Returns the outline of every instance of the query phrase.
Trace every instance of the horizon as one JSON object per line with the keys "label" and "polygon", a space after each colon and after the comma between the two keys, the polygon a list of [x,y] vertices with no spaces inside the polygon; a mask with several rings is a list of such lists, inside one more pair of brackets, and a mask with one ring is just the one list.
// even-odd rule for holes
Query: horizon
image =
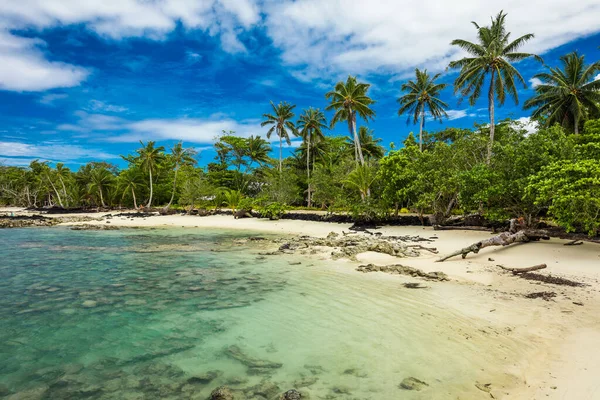
{"label": "horizon", "polygon": [[[586,64],[600,59],[600,4],[587,0],[574,5],[565,1],[535,2],[523,5],[513,1],[457,8],[433,2],[435,13],[425,7],[371,3],[366,14],[358,1],[339,8],[309,0],[279,3],[269,1],[237,0],[210,1],[186,4],[173,1],[144,3],[128,0],[113,4],[72,2],[67,8],[60,0],[41,2],[35,0],[0,4],[0,55],[5,63],[0,69],[0,113],[3,127],[0,131],[0,165],[26,166],[33,160],[61,162],[74,169],[90,161],[107,161],[122,167],[126,164],[119,156],[131,153],[139,146],[139,140],[153,141],[168,148],[179,141],[200,151],[199,165],[213,161],[212,139],[222,131],[235,131],[238,136],[259,135],[265,139],[267,128],[260,128],[263,113],[270,112],[270,101],[296,103],[295,116],[310,106],[324,110],[327,103],[324,94],[349,74],[372,85],[369,94],[375,101],[376,119],[367,124],[385,148],[402,142],[410,132],[418,132],[418,126],[406,123],[406,116],[397,116],[400,85],[412,77],[416,67],[442,73],[441,81],[451,85],[458,71],[445,71],[449,61],[463,57],[449,42],[455,38],[475,39],[475,30],[470,21],[484,25],[503,8],[507,15],[507,25],[514,37],[530,32],[537,36],[522,49],[542,56],[546,65],[557,66],[559,57],[575,50],[586,56]],[[449,118],[442,123],[427,121],[425,131],[436,131],[447,127],[470,128],[489,119],[485,95],[472,107],[454,95],[450,86],[441,96],[449,105]],[[532,59],[516,64],[528,87],[519,86],[519,106],[508,98],[504,106],[496,108],[496,121],[512,117],[528,126],[530,113],[521,106],[533,94],[536,81],[533,76],[545,67]],[[340,123],[326,135],[347,135],[346,125]],[[291,147],[284,147],[286,157],[301,142],[297,138]],[[285,23],[274,17],[284,15]],[[325,112],[329,122],[332,112]],[[271,155],[276,156],[276,144]]]}

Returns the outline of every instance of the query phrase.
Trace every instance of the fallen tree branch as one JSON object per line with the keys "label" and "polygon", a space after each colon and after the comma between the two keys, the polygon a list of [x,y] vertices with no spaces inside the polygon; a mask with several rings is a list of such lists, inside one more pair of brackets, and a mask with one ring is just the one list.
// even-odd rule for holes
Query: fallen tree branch
{"label": "fallen tree branch", "polygon": [[482,248],[493,246],[506,246],[514,243],[521,242],[526,243],[532,241],[537,241],[541,239],[549,240],[549,237],[546,231],[540,230],[523,230],[515,233],[505,232],[482,241],[473,244],[469,246],[454,252],[436,261],[437,262],[442,262],[450,258],[461,255],[464,260],[469,253],[473,253],[477,254]]}
{"label": "fallen tree branch", "polygon": [[451,225],[453,226],[443,225],[433,225],[433,229],[436,230],[464,230],[481,231],[485,231],[489,232],[492,231],[488,228],[480,226],[457,226]]}
{"label": "fallen tree branch", "polygon": [[581,245],[584,243],[580,240],[576,239],[577,240],[573,240],[564,244],[564,246],[570,246]]}
{"label": "fallen tree branch", "polygon": [[531,267],[521,268],[515,268],[505,267],[501,265],[496,265],[499,267],[503,269],[504,270],[509,271],[516,275],[517,274],[534,271],[542,269],[544,269],[548,266],[545,264],[540,264]]}

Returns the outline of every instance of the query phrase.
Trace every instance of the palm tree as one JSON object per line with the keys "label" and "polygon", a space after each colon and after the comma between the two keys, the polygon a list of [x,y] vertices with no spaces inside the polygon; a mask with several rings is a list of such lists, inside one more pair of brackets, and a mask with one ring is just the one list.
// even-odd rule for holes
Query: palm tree
{"label": "palm tree", "polygon": [[112,182],[113,178],[114,178],[112,174],[108,169],[100,167],[96,167],[91,170],[90,175],[90,180],[88,186],[88,191],[91,193],[96,192],[99,194],[100,202],[102,207],[106,207],[103,194],[104,190],[108,188]]}
{"label": "palm tree", "polygon": [[289,146],[291,144],[288,129],[296,136],[298,136],[298,132],[292,120],[294,116],[292,110],[296,107],[286,102],[281,102],[276,106],[271,100],[271,104],[274,114],[263,114],[263,117],[267,119],[261,123],[261,126],[272,125],[272,126],[267,133],[267,137],[269,140],[274,131],[279,138],[279,171],[282,172],[282,141],[284,138]]}
{"label": "palm tree", "polygon": [[55,168],[56,170],[56,176],[57,176],[62,187],[64,199],[67,204],[68,202],[68,196],[66,186],[63,179],[67,179],[70,175],[70,171],[68,168],[64,167],[64,163],[57,163]]}
{"label": "palm tree", "polygon": [[423,144],[422,134],[425,121],[426,108],[428,108],[429,112],[433,119],[441,122],[443,118],[448,116],[445,110],[449,105],[438,98],[439,92],[447,87],[447,84],[434,82],[442,75],[438,73],[432,77],[428,73],[426,69],[422,71],[415,68],[416,81],[410,80],[401,86],[401,90],[406,93],[397,100],[400,105],[398,116],[409,112],[409,117],[407,123],[412,119],[415,125],[420,118],[419,145],[421,152]]}
{"label": "palm tree", "polygon": [[119,177],[119,185],[123,193],[121,199],[123,199],[128,191],[131,190],[134,206],[136,209],[138,208],[136,199],[135,190],[138,186],[139,180],[138,170],[134,168],[129,168],[122,171]]}
{"label": "palm tree", "polygon": [[449,68],[460,68],[460,73],[454,83],[455,93],[460,91],[463,96],[468,96],[470,104],[474,105],[481,93],[487,76],[489,75],[489,85],[488,94],[490,125],[490,136],[487,154],[487,163],[490,163],[494,138],[495,126],[494,114],[496,97],[500,106],[504,104],[507,92],[518,105],[518,96],[515,84],[515,79],[522,83],[526,88],[525,80],[511,63],[531,57],[541,61],[541,58],[533,54],[518,52],[519,48],[535,36],[531,34],[527,34],[509,42],[511,32],[506,32],[505,21],[506,15],[502,10],[492,21],[491,26],[481,27],[473,21],[478,33],[478,43],[474,43],[460,39],[453,40],[451,44],[459,47],[469,53],[470,56],[450,63]]}
{"label": "palm tree", "polygon": [[357,166],[354,170],[349,173],[345,181],[348,185],[355,187],[359,192],[363,200],[370,195],[370,188],[373,183],[376,179],[376,175],[374,170],[369,164]]}
{"label": "palm tree", "polygon": [[256,162],[261,166],[269,161],[269,155],[268,155],[271,150],[270,144],[259,136],[251,135],[247,140],[247,155],[250,159],[249,167]]}
{"label": "palm tree", "polygon": [[325,96],[330,102],[325,110],[336,110],[330,125],[332,130],[337,122],[347,121],[350,134],[354,138],[355,154],[355,159],[360,161],[361,165],[364,165],[364,159],[360,145],[359,138],[356,131],[356,116],[357,114],[366,121],[375,117],[375,112],[369,106],[376,102],[367,96],[367,92],[370,86],[369,84],[357,82],[356,77],[348,76],[346,82],[341,81],[336,84],[333,91],[328,92]]}
{"label": "palm tree", "polygon": [[186,149],[182,147],[182,142],[179,142],[171,148],[171,153],[170,157],[174,165],[174,177],[172,193],[169,203],[165,206],[165,210],[168,210],[172,203],[175,195],[176,189],[176,185],[178,172],[180,168],[185,165],[193,165],[197,163],[194,157],[197,153],[195,150],[190,148]]}
{"label": "palm tree", "polygon": [[313,144],[324,139],[323,129],[327,129],[325,114],[319,109],[310,108],[303,111],[305,112],[301,115],[297,124],[306,149],[307,180],[308,184],[307,197],[307,205],[310,209],[311,205],[310,166],[311,157],[310,156],[310,151]]}
{"label": "palm tree", "polygon": [[600,60],[585,66],[584,55],[579,55],[576,51],[560,57],[563,69],[549,67],[549,73],[538,73],[534,77],[540,79],[543,83],[535,88],[536,95],[525,102],[525,109],[537,108],[532,115],[533,119],[545,116],[547,126],[558,123],[565,127],[572,127],[575,134],[579,134],[579,127],[582,121],[587,118],[589,113],[600,114],[600,80],[594,80],[595,76],[600,70]]}
{"label": "palm tree", "polygon": [[[380,138],[375,139],[373,135],[373,130],[368,129],[366,126],[361,126],[358,131],[358,135],[361,149],[363,154],[367,160],[372,159],[378,159],[383,157],[385,153],[384,148],[379,144],[383,140]],[[349,139],[350,143],[352,140],[350,137]]]}
{"label": "palm tree", "polygon": [[155,141],[149,141],[147,145],[140,141],[142,148],[136,150],[141,167],[148,172],[149,176],[149,183],[150,193],[148,202],[146,207],[150,208],[151,206],[153,194],[153,182],[152,175],[153,171],[157,168],[158,164],[163,161],[165,157],[164,152],[165,148],[161,146],[155,148]]}

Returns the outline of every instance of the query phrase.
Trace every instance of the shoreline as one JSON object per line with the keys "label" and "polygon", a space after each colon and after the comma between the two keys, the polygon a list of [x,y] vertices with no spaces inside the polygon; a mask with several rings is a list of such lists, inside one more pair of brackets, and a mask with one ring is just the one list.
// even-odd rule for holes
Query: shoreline
{"label": "shoreline", "polygon": [[[433,290],[444,295],[445,305],[469,317],[487,321],[493,326],[507,326],[507,332],[495,332],[500,342],[516,338],[532,344],[532,348],[523,359],[514,360],[514,370],[506,372],[517,378],[512,388],[502,387],[511,394],[493,391],[494,396],[515,399],[529,399],[544,398],[554,399],[571,398],[585,399],[600,395],[600,385],[595,377],[600,373],[600,350],[595,345],[600,339],[600,245],[587,242],[579,246],[563,246],[568,240],[554,238],[548,241],[487,248],[464,259],[458,257],[442,263],[434,263],[440,256],[489,237],[491,233],[482,231],[435,231],[430,227],[400,226],[385,226],[373,231],[388,235],[410,235],[431,238],[439,254],[424,252],[418,257],[399,258],[386,254],[367,252],[356,255],[358,261],[332,260],[329,267],[347,273],[360,274],[353,270],[360,264],[372,263],[378,265],[401,264],[428,272],[442,271],[450,277],[451,282],[428,285]],[[231,216],[220,215],[203,217],[179,215],[140,217],[106,217],[108,213],[89,213],[85,214],[51,214],[49,218],[89,217],[93,220],[77,222],[62,222],[58,226],[83,225],[110,226],[128,228],[161,228],[222,229],[285,235],[304,235],[324,237],[333,232],[340,234],[349,232],[350,224],[289,220],[235,219]],[[569,287],[528,281],[501,270],[497,265],[520,268],[534,265],[546,262],[548,268],[539,272],[545,275],[554,275],[585,283],[586,287]],[[394,280],[400,283],[418,280],[410,277],[380,273],[365,274],[370,279]],[[553,292],[556,296],[548,300],[537,298],[528,299],[524,295],[537,292]],[[320,251],[314,256],[327,260],[327,251]],[[8,212],[20,212],[14,208]],[[472,297],[472,302],[464,301]]]}

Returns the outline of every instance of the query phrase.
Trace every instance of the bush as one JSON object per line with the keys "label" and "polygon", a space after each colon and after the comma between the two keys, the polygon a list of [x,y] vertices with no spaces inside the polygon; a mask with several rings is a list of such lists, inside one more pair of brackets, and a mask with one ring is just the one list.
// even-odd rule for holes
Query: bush
{"label": "bush", "polygon": [[288,207],[285,204],[277,202],[273,202],[261,208],[260,213],[262,218],[268,218],[271,220],[279,220],[286,211]]}
{"label": "bush", "polygon": [[241,199],[238,204],[237,207],[238,210],[242,210],[250,213],[253,209],[254,205],[254,199],[246,197]]}
{"label": "bush", "polygon": [[406,214],[410,212],[408,209],[403,207],[404,208],[401,208],[399,212],[402,214]]}

